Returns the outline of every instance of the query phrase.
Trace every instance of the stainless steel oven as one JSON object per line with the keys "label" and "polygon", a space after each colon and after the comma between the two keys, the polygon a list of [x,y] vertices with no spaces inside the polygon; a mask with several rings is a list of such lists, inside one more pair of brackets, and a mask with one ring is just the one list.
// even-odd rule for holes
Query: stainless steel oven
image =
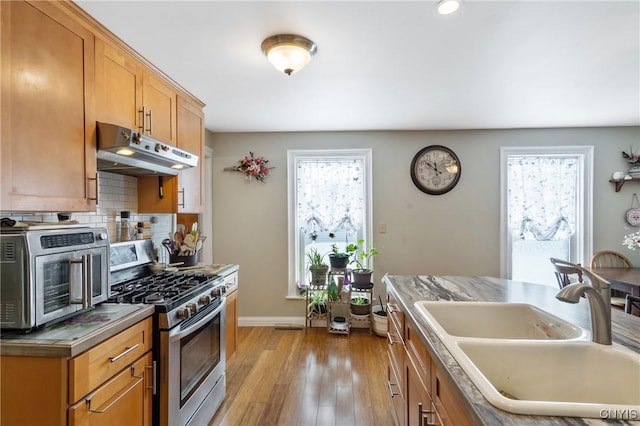
{"label": "stainless steel oven", "polygon": [[225,396],[225,301],[223,296],[200,310],[194,315],[173,328],[160,331],[160,418],[163,425],[206,425],[214,415]]}
{"label": "stainless steel oven", "polygon": [[97,304],[106,300],[109,295],[109,242],[106,228],[72,227],[61,227],[54,225],[44,225],[24,228],[3,230],[0,236],[0,321],[2,329],[28,330],[63,319],[92,308]]}
{"label": "stainless steel oven", "polygon": [[154,360],[156,364],[158,389],[154,397],[154,423],[164,426],[207,425],[224,399],[226,390],[225,375],[225,302],[226,290],[223,277],[213,274],[191,272],[187,270],[179,272],[151,274],[148,266],[152,259],[150,241],[132,241],[125,243],[116,243],[111,246],[112,257],[111,270],[111,301],[119,303],[151,303],[155,305],[154,324]]}

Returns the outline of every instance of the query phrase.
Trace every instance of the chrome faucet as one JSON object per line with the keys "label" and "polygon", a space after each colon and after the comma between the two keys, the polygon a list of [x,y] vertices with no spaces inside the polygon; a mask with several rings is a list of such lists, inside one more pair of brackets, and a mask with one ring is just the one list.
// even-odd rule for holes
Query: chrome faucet
{"label": "chrome faucet", "polygon": [[611,318],[611,285],[607,280],[587,270],[580,266],[566,262],[568,266],[575,267],[583,272],[587,277],[590,284],[584,283],[576,283],[566,286],[557,293],[556,298],[561,301],[571,303],[578,303],[582,295],[585,295],[589,303],[591,320],[592,334],[592,341],[599,344],[612,345]]}

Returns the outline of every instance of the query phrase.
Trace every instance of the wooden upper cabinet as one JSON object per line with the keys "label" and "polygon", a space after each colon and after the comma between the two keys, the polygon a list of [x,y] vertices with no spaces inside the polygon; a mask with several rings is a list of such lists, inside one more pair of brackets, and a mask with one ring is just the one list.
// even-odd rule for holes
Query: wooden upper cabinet
{"label": "wooden upper cabinet", "polygon": [[149,71],[145,71],[143,75],[143,96],[142,115],[144,119],[144,133],[159,140],[176,146],[176,113],[177,91],[171,86],[159,78]]}
{"label": "wooden upper cabinet", "polygon": [[24,2],[2,1],[0,5],[1,25],[1,81],[2,87],[0,148],[1,184],[0,211],[95,211],[97,192],[95,118],[94,34],[69,15],[64,6],[53,2]]}
{"label": "wooden upper cabinet", "polygon": [[198,155],[198,167],[180,171],[178,178],[179,189],[178,200],[178,212],[199,213],[204,211],[204,128],[204,118],[203,105],[191,102],[184,97],[178,96],[178,134],[177,141],[179,147],[191,153]]}
{"label": "wooden upper cabinet", "polygon": [[178,94],[177,101],[177,146],[191,153],[198,155],[198,167],[180,171],[178,176],[161,178],[155,177],[138,177],[138,212],[143,213],[200,213],[204,211],[204,120],[203,105]]}
{"label": "wooden upper cabinet", "polygon": [[170,84],[147,68],[122,49],[102,39],[97,39],[95,59],[96,64],[97,112],[98,121],[116,124],[136,130],[166,143],[176,145],[176,113],[177,91]]}
{"label": "wooden upper cabinet", "polygon": [[95,57],[96,79],[97,117],[98,121],[115,124],[132,129],[140,130],[142,123],[142,115],[139,111],[142,106],[142,93],[143,87],[142,83],[143,67],[135,60],[120,49],[98,38],[96,42]]}

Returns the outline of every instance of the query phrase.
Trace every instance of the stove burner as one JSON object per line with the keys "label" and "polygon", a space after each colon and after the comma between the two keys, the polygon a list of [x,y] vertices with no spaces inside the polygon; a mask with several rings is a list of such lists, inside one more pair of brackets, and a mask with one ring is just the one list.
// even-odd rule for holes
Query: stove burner
{"label": "stove burner", "polygon": [[164,297],[162,294],[158,293],[154,293],[145,297],[144,301],[151,304],[162,303],[164,302]]}
{"label": "stove burner", "polygon": [[108,301],[119,303],[139,303],[154,304],[163,311],[168,311],[179,305],[181,300],[189,299],[200,293],[204,294],[217,285],[220,276],[201,273],[162,273],[164,274],[146,276],[127,281],[123,283],[114,284],[111,288],[111,297]]}

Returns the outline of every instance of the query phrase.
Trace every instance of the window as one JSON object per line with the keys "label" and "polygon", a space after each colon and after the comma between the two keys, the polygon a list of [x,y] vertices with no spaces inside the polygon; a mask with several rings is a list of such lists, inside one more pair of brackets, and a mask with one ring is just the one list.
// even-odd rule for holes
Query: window
{"label": "window", "polygon": [[[348,242],[355,242],[362,237],[368,245],[372,229],[371,209],[372,211],[371,164],[372,153],[370,149],[356,150],[288,150],[289,240],[289,279],[288,296],[297,296],[305,287],[308,279],[305,261],[305,256],[309,249],[315,248],[322,254],[328,254],[334,241],[342,252]],[[329,237],[329,233],[336,234],[333,240]]]}
{"label": "window", "polygon": [[501,172],[502,204],[501,224],[502,276],[512,279],[557,286],[549,258],[554,257],[584,264],[592,250],[592,191],[593,147],[579,146],[573,147],[501,148]]}

